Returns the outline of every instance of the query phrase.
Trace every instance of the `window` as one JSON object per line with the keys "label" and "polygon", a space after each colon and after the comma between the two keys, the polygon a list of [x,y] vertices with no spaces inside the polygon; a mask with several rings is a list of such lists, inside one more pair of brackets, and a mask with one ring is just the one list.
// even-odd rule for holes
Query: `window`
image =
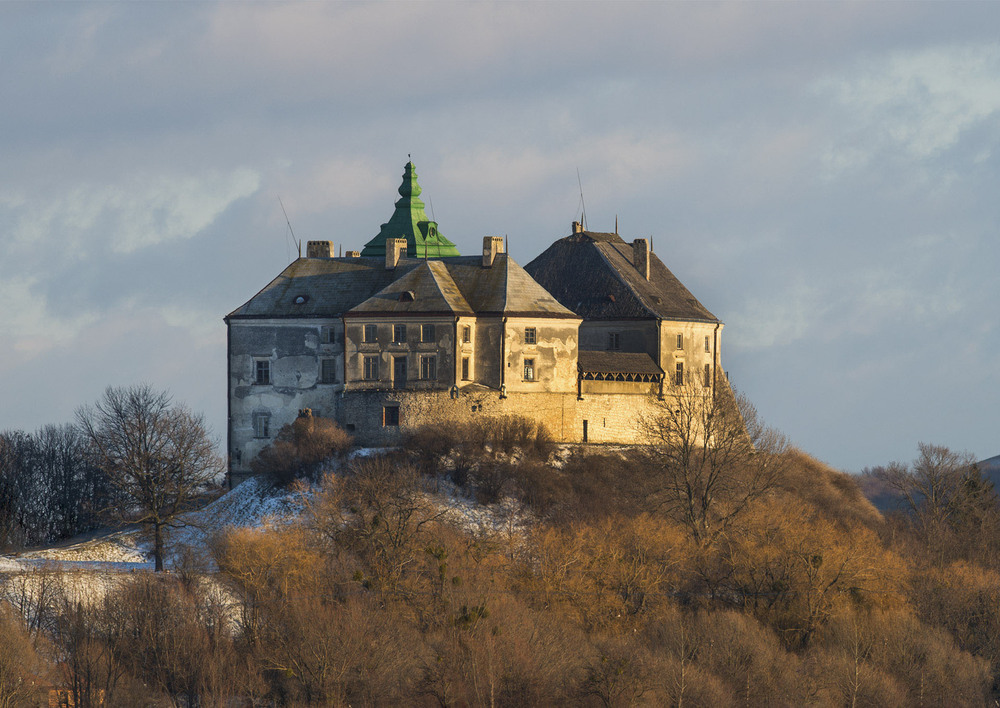
{"label": "window", "polygon": [[337,383],[337,373],[336,360],[332,358],[326,358],[321,360],[321,366],[320,377],[322,383]]}
{"label": "window", "polygon": [[707,353],[711,353],[711,345],[710,338],[709,336],[705,336],[704,341],[705,339],[705,352]]}
{"label": "window", "polygon": [[620,337],[620,333],[616,332],[612,332],[608,334],[608,350],[620,350],[621,346]]}
{"label": "window", "polygon": [[393,343],[406,343],[406,325],[396,324],[398,325],[393,325]]}
{"label": "window", "polygon": [[364,367],[363,376],[364,380],[369,381],[373,381],[378,380],[379,374],[379,357],[375,356],[364,356],[363,369]]}
{"label": "window", "polygon": [[253,429],[255,438],[269,438],[269,429],[270,413],[266,412],[253,413]]}
{"label": "window", "polygon": [[524,344],[536,344],[536,328],[532,327],[529,327],[524,329]]}
{"label": "window", "polygon": [[467,343],[471,342],[471,326],[465,325],[467,326],[463,326],[462,335],[462,342]]}
{"label": "window", "polygon": [[711,369],[710,364],[705,363],[704,368],[704,375],[703,386],[708,387],[711,385]]}
{"label": "window", "polygon": [[269,360],[263,359],[259,359],[255,361],[255,374],[254,383],[257,385],[268,385],[271,383],[270,370],[270,364]]}
{"label": "window", "polygon": [[421,375],[421,379],[428,380],[436,380],[437,378],[436,364],[437,358],[436,356],[424,356],[420,358]]}
{"label": "window", "polygon": [[335,341],[335,335],[333,327],[320,327],[320,342],[323,344],[333,344]]}
{"label": "window", "polygon": [[535,360],[526,358],[524,361],[524,377],[523,377],[525,381],[535,381]]}
{"label": "window", "polygon": [[466,381],[470,379],[470,361],[469,357],[463,357],[462,361],[461,378]]}
{"label": "window", "polygon": [[375,343],[377,340],[377,325],[373,324],[367,324],[363,326],[363,342],[368,343]]}
{"label": "window", "polygon": [[683,349],[683,334],[677,334],[676,337],[676,349]]}
{"label": "window", "polygon": [[675,385],[680,386],[684,385],[684,366],[683,362],[677,362],[675,372]]}
{"label": "window", "polygon": [[435,328],[433,324],[421,324],[421,342],[431,342],[435,341]]}
{"label": "window", "polygon": [[399,426],[400,422],[399,405],[395,405],[391,406],[383,406],[383,426]]}

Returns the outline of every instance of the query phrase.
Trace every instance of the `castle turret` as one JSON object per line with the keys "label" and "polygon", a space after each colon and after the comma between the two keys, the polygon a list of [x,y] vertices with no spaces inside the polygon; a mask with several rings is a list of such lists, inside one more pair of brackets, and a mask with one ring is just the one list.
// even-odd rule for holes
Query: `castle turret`
{"label": "castle turret", "polygon": [[402,183],[398,190],[400,198],[395,204],[395,210],[390,220],[382,225],[379,234],[366,244],[361,252],[361,256],[384,257],[386,252],[386,240],[393,238],[405,239],[407,243],[407,256],[419,258],[432,258],[461,255],[454,244],[442,236],[437,228],[437,223],[429,219],[424,210],[424,203],[418,198],[422,191],[417,181],[417,174],[412,161],[406,164]]}

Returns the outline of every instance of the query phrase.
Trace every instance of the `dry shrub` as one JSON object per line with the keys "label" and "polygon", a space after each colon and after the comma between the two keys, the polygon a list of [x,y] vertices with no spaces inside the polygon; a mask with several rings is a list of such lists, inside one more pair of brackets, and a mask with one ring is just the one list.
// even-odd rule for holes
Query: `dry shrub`
{"label": "dry shrub", "polygon": [[256,474],[266,474],[277,486],[286,487],[299,478],[315,478],[321,469],[323,463],[332,457],[342,455],[349,450],[353,442],[352,437],[331,420],[310,415],[300,415],[294,422],[282,428],[272,443],[261,451],[251,464],[252,471]]}
{"label": "dry shrub", "polygon": [[532,539],[529,563],[533,573],[530,580],[536,601],[549,605],[566,606],[585,631],[603,630],[615,626],[627,626],[640,620],[642,615],[670,601],[687,570],[693,549],[688,536],[678,527],[658,518],[643,515],[638,517],[610,517],[595,524],[540,529]]}
{"label": "dry shrub", "polygon": [[239,692],[235,669],[237,664],[230,627],[223,611],[195,588],[183,585],[179,579],[139,573],[105,599],[102,624],[107,628],[107,643],[117,662],[131,675],[157,691],[184,701],[188,705],[208,705],[225,701]]}
{"label": "dry shrub", "polygon": [[833,620],[825,630],[814,655],[818,680],[838,703],[869,705],[939,705],[962,706],[984,705],[991,684],[988,662],[958,648],[946,631],[923,624],[907,610],[875,611],[846,612]]}
{"label": "dry shrub", "polygon": [[833,469],[798,449],[792,448],[783,454],[786,460],[780,486],[786,491],[807,502],[830,519],[848,527],[859,525],[875,528],[881,527],[882,518],[879,512],[865,496],[855,477]]}
{"label": "dry shrub", "polygon": [[354,596],[341,603],[307,594],[296,594],[274,608],[268,619],[259,653],[271,686],[271,697],[282,704],[303,705],[400,705],[412,694],[418,663],[421,659],[419,638],[411,626],[372,598]]}
{"label": "dry shrub", "polygon": [[698,663],[727,685],[732,695],[743,705],[774,705],[782,703],[801,705],[808,703],[809,688],[802,671],[801,662],[796,655],[784,650],[774,633],[750,616],[732,610],[699,612],[695,617],[690,630],[699,637]]}
{"label": "dry shrub", "polygon": [[902,602],[905,570],[902,560],[884,548],[875,532],[866,527],[855,527],[848,530],[820,515],[805,502],[785,498],[759,503],[748,510],[738,526],[720,545],[720,557],[728,568],[726,583],[733,596],[741,598],[745,608],[776,630],[789,647],[805,647],[816,632],[835,614],[854,605],[891,607]]}
{"label": "dry shrub", "polygon": [[221,572],[237,586],[241,596],[240,619],[243,638],[250,645],[257,644],[268,612],[291,594],[319,587],[323,568],[324,560],[315,546],[301,529],[292,528],[230,528],[212,541],[213,554]]}
{"label": "dry shrub", "polygon": [[1000,687],[1000,573],[960,560],[942,569],[932,568],[923,570],[912,584],[912,600],[919,617],[928,624],[947,630],[961,649],[985,658],[992,666],[995,687]]}
{"label": "dry shrub", "polygon": [[38,653],[20,618],[5,605],[0,608],[0,705],[4,708],[14,708],[20,706],[34,706],[39,704],[39,687],[47,682],[49,669]]}
{"label": "dry shrub", "polygon": [[449,621],[426,635],[427,649],[418,686],[419,693],[443,705],[489,705],[518,707],[532,705],[567,705],[574,696],[571,681],[582,672],[580,648],[587,643],[579,629],[551,612],[532,610],[511,595],[491,593],[487,588],[485,594],[468,594],[477,599],[446,613]]}

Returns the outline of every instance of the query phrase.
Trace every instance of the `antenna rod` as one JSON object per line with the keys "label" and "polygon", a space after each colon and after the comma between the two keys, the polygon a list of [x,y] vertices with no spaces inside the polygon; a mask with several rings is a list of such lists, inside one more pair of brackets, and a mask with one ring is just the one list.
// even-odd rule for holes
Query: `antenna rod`
{"label": "antenna rod", "polygon": [[301,243],[296,239],[286,211],[279,195],[278,197],[280,206],[286,219],[286,223],[291,234],[293,241],[296,245],[299,257],[301,258]]}
{"label": "antenna rod", "polygon": [[584,197],[582,186],[582,182],[579,169],[577,168],[578,183],[580,191],[581,202],[582,210],[582,216],[583,228],[586,232],[587,226],[587,222]]}

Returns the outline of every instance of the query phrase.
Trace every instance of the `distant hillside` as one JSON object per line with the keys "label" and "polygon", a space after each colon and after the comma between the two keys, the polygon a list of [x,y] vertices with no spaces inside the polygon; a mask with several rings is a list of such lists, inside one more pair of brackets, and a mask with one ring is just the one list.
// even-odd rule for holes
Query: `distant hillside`
{"label": "distant hillside", "polygon": [[[896,491],[892,489],[871,474],[862,474],[857,476],[858,485],[864,494],[879,511],[883,513],[900,509],[903,507],[902,496]],[[985,478],[991,482],[996,490],[1000,493],[1000,455],[982,460],[977,463]]]}

